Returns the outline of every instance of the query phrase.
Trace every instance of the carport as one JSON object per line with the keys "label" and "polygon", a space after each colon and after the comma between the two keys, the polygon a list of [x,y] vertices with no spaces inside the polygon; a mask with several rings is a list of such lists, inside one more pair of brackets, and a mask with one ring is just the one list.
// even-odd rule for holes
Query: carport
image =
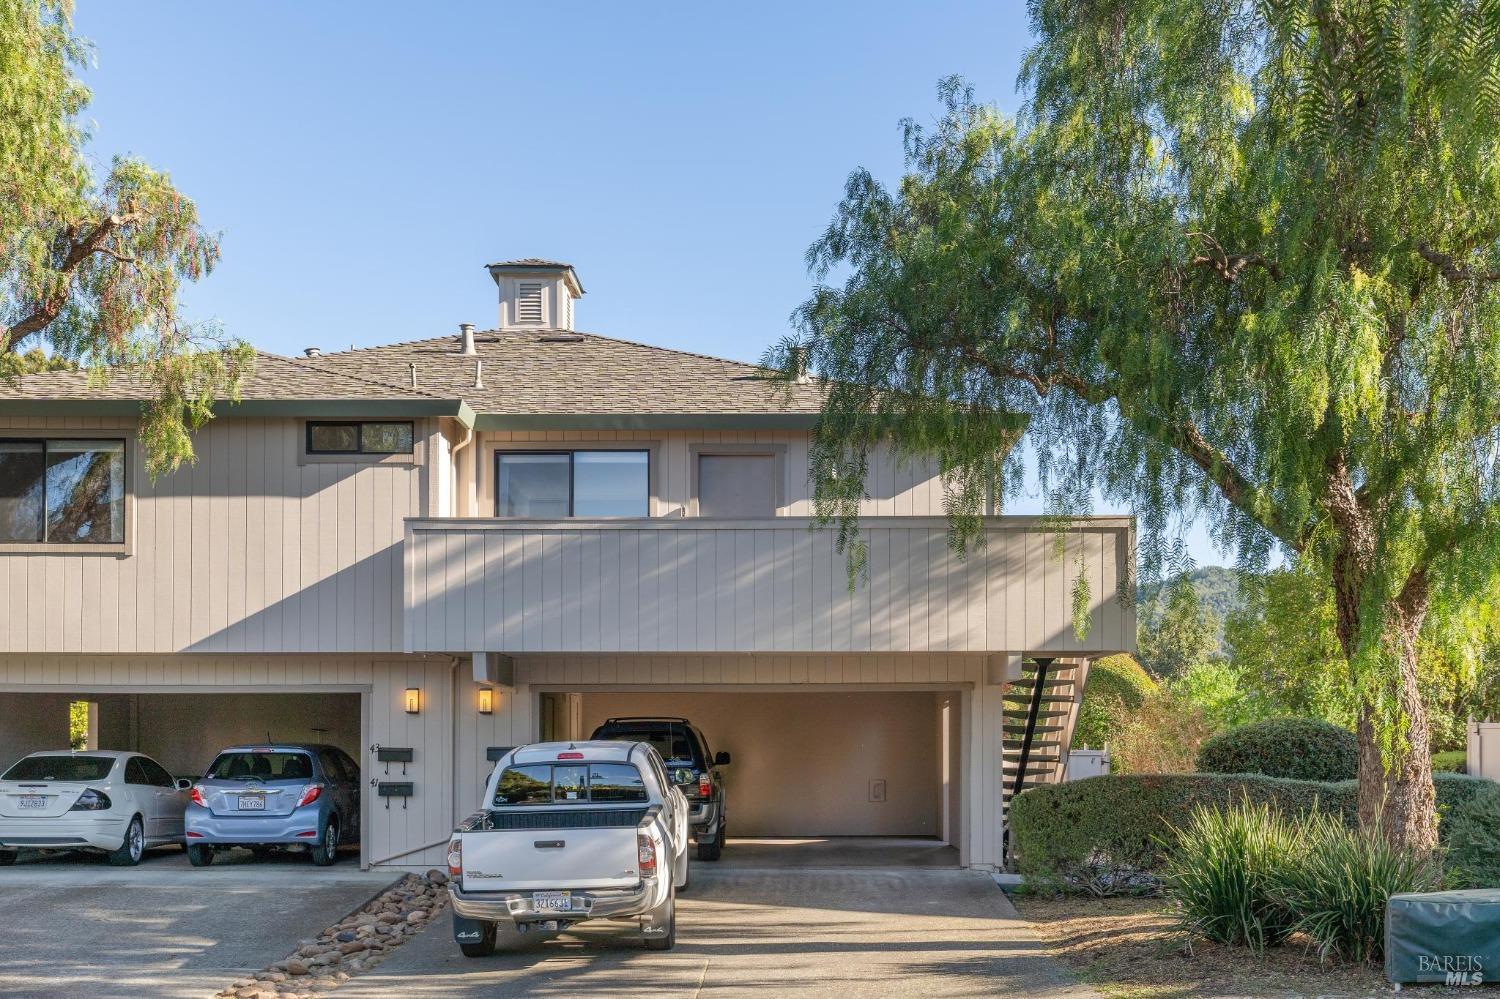
{"label": "carport", "polygon": [[964,754],[960,690],[831,685],[819,689],[741,688],[646,690],[640,688],[540,690],[537,717],[540,738],[585,738],[608,717],[665,716],[689,718],[705,735],[711,752],[728,751],[733,761],[725,770],[730,834],[742,854],[752,853],[769,864],[793,866],[882,866],[886,863],[957,864],[963,826],[960,769]]}
{"label": "carport", "polygon": [[[63,750],[80,743],[83,749],[138,751],[159,761],[172,775],[192,779],[202,775],[222,747],[271,741],[332,744],[343,749],[357,760],[363,759],[366,705],[360,690],[310,690],[286,691],[205,689],[164,692],[159,688],[114,688],[60,692],[0,692],[0,773],[21,757],[36,751]],[[361,843],[367,842],[368,801],[362,804]]]}

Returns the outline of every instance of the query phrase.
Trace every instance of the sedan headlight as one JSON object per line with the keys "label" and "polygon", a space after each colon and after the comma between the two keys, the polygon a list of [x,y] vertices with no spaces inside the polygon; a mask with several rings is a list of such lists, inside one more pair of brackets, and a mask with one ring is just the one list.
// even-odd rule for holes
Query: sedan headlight
{"label": "sedan headlight", "polygon": [[94,789],[87,789],[79,797],[75,803],[71,806],[70,811],[89,811],[108,810],[113,806],[111,800],[104,792]]}

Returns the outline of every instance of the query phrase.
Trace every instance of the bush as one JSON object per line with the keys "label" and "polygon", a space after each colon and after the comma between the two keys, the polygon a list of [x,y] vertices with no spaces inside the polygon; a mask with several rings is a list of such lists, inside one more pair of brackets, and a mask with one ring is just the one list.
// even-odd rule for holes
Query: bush
{"label": "bush", "polygon": [[1118,730],[1111,745],[1111,771],[1115,773],[1184,773],[1193,771],[1199,748],[1213,731],[1201,708],[1185,701],[1170,690],[1164,689],[1144,701],[1127,724]]}
{"label": "bush", "polygon": [[1446,864],[1449,870],[1449,882],[1455,888],[1500,888],[1500,784],[1490,781],[1476,780],[1471,783],[1477,793],[1460,805],[1450,804],[1439,826],[1447,848]]}
{"label": "bush", "polygon": [[1243,801],[1224,810],[1216,806],[1195,809],[1182,827],[1173,829],[1174,843],[1163,878],[1167,892],[1178,904],[1178,920],[1184,930],[1222,944],[1245,945],[1258,953],[1267,946],[1281,943],[1291,931],[1293,918],[1276,893],[1278,874],[1294,861],[1301,849],[1297,828],[1264,802],[1255,806]]}
{"label": "bush", "polygon": [[1234,774],[1262,774],[1267,776],[1309,781],[1340,781],[1356,778],[1358,757],[1355,735],[1347,730],[1317,719],[1285,718],[1253,723],[1221,733],[1205,741],[1198,755],[1198,770],[1209,773]]}
{"label": "bush", "polygon": [[[1195,807],[1227,808],[1243,800],[1268,804],[1288,816],[1318,812],[1333,815],[1352,827],[1357,821],[1357,784],[1354,780],[1332,783],[1290,780],[1253,775],[1172,774],[1168,775],[1110,775],[1028,789],[1010,803],[1009,815],[1012,850],[1018,870],[1040,884],[1104,894],[1155,889],[1167,859],[1163,842],[1171,839],[1171,823],[1180,822]],[[1438,774],[1434,775],[1440,819],[1439,836],[1446,844],[1473,812],[1478,823],[1500,791],[1495,782],[1465,775]]]}
{"label": "bush", "polygon": [[1462,773],[1466,772],[1467,760],[1467,752],[1463,750],[1452,750],[1432,754],[1432,768],[1434,772],[1443,772]]}
{"label": "bush", "polygon": [[1307,935],[1317,947],[1321,960],[1335,957],[1354,962],[1375,961],[1382,956],[1387,902],[1392,893],[1432,891],[1442,886],[1442,871],[1431,859],[1390,846],[1379,833],[1351,828],[1331,815],[1309,816],[1297,831],[1304,846],[1299,856],[1275,872],[1272,893],[1284,910],[1296,914],[1293,930]]}
{"label": "bush", "polygon": [[1091,747],[1100,748],[1113,740],[1149,697],[1157,692],[1157,685],[1148,674],[1131,656],[1123,654],[1104,658],[1092,664],[1089,671],[1074,731],[1073,748]]}

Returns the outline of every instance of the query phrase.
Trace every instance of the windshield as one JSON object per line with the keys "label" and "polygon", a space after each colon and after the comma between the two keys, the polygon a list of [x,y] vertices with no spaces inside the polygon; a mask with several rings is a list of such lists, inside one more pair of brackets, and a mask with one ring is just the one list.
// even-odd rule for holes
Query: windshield
{"label": "windshield", "polygon": [[700,748],[689,727],[683,723],[663,720],[650,722],[623,722],[607,723],[599,727],[592,735],[593,740],[622,740],[648,744],[660,755],[669,769],[682,766],[704,769]]}
{"label": "windshield", "polygon": [[97,782],[107,778],[115,762],[112,757],[65,755],[29,756],[16,763],[4,776],[4,780],[21,781]]}
{"label": "windshield", "polygon": [[298,751],[233,751],[220,754],[209,769],[207,778],[234,780],[309,780],[312,776],[312,763],[308,754]]}

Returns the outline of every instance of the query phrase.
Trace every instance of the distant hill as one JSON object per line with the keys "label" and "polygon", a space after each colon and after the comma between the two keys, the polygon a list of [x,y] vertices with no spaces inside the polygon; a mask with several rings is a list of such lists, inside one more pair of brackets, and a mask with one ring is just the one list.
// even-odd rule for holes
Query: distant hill
{"label": "distant hill", "polygon": [[[1241,606],[1238,572],[1234,569],[1221,566],[1205,566],[1192,571],[1189,575],[1201,602],[1218,615],[1221,628],[1220,640],[1222,644],[1222,624],[1229,614]],[[1168,582],[1154,582],[1137,587],[1137,604],[1138,618],[1144,620],[1153,604],[1161,597]]]}

